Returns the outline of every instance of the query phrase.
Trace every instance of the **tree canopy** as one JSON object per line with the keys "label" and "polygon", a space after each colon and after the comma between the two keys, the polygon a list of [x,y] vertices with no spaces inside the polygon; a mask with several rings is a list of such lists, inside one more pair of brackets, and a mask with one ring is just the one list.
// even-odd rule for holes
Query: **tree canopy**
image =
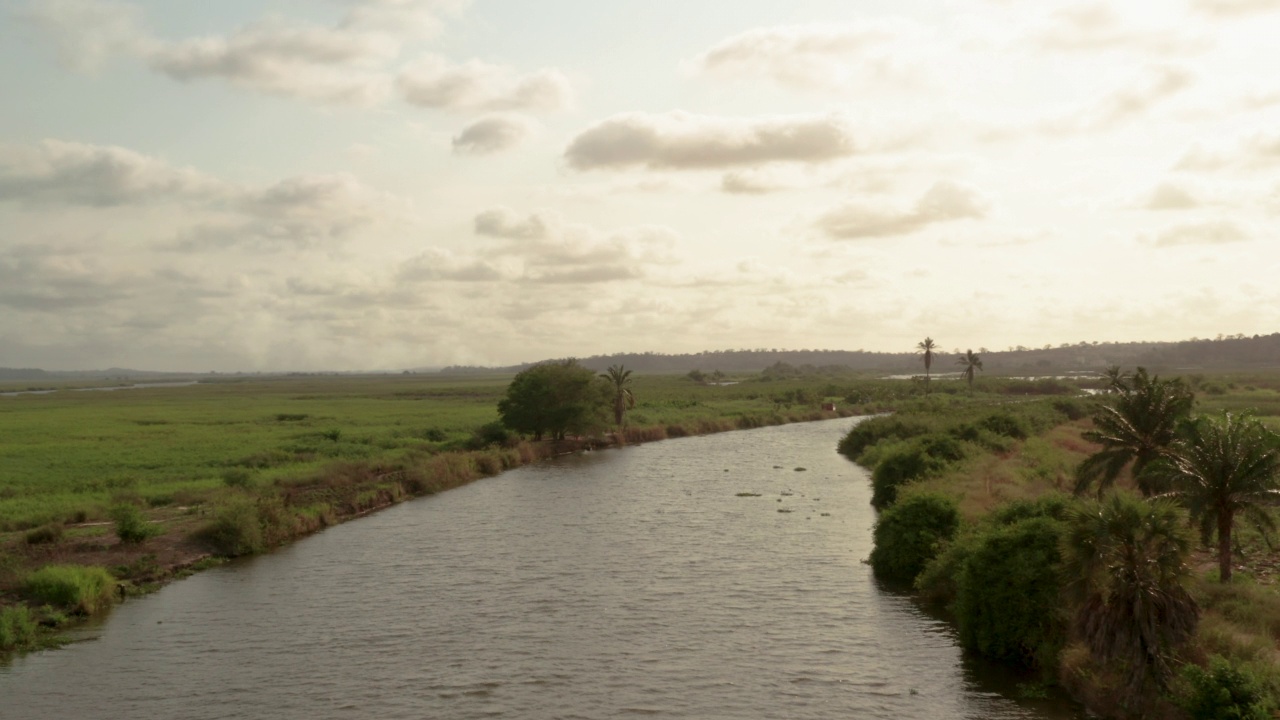
{"label": "tree canopy", "polygon": [[598,380],[595,373],[579,365],[573,360],[536,365],[517,374],[508,387],[506,397],[498,403],[498,408],[503,424],[514,431],[533,436],[536,441],[548,436],[554,439],[563,439],[570,434],[583,434],[604,426],[613,399],[608,385]]}

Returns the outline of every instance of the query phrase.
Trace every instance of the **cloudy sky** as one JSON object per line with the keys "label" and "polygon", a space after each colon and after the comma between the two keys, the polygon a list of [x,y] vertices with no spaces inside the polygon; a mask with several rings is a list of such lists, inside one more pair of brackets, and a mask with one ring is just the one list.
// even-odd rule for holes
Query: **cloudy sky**
{"label": "cloudy sky", "polygon": [[198,370],[374,369],[456,364],[507,364],[556,356],[746,348],[909,350],[927,334],[949,349],[1267,333],[1280,329],[1280,42],[1280,0],[1036,0],[218,0],[0,0],[0,366]]}

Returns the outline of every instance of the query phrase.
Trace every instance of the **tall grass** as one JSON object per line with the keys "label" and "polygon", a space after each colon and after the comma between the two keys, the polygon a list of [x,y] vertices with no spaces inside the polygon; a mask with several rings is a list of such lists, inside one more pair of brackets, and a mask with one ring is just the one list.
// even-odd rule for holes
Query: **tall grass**
{"label": "tall grass", "polygon": [[91,566],[65,565],[48,565],[30,574],[23,585],[23,592],[38,604],[47,604],[76,614],[91,615],[110,605],[115,593],[115,580],[105,568]]}

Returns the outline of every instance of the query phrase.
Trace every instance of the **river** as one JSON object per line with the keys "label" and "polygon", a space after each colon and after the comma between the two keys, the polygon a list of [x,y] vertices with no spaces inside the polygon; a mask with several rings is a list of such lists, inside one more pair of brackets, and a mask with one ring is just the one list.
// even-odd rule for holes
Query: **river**
{"label": "river", "polygon": [[833,450],[854,418],[681,439],[559,458],[396,507],[322,532],[274,553],[209,570],[116,608],[104,621],[82,632],[92,638],[55,651],[30,654],[0,668],[0,716],[10,720],[58,718],[434,718],[890,718],[1083,718],[1063,700],[1015,701],[1007,675],[994,682],[958,650],[952,630],[901,595],[880,589],[865,564],[874,517],[866,474]]}

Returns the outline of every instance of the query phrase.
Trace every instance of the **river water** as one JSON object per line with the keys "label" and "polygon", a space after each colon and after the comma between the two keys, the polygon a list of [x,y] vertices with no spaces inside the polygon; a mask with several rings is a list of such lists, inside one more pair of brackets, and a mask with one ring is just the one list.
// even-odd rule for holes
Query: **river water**
{"label": "river water", "polygon": [[873,520],[866,474],[834,452],[853,418],[683,439],[566,457],[513,471],[324,531],[275,553],[207,571],[116,608],[104,622],[83,632],[93,638],[56,651],[27,655],[0,669],[0,717],[10,720],[57,718],[433,718],[974,718],[1083,718],[1062,700],[1011,700],[1012,679],[993,680],[960,653],[948,626],[924,613],[908,598],[879,588],[865,563]]}

